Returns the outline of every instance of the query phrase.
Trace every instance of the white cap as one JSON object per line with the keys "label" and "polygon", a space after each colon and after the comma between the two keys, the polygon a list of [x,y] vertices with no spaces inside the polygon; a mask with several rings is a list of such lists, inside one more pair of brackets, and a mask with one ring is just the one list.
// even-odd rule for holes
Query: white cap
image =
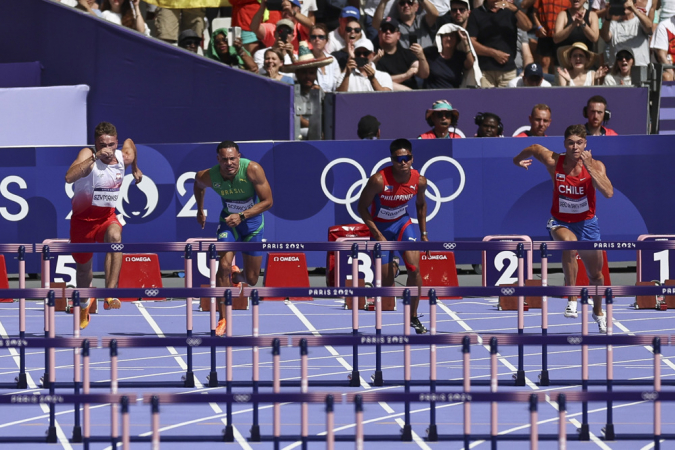
{"label": "white cap", "polygon": [[362,38],[356,42],[354,46],[354,49],[363,48],[367,49],[371,52],[375,51],[374,50],[374,47],[372,41],[366,38]]}

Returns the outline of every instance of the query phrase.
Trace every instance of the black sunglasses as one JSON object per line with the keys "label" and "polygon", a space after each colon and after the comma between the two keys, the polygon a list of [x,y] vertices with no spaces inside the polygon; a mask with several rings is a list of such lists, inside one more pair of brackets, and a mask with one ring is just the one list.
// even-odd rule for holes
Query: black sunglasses
{"label": "black sunglasses", "polygon": [[352,33],[352,32],[356,33],[360,33],[362,29],[360,27],[358,28],[346,27],[345,30],[348,33]]}
{"label": "black sunglasses", "polygon": [[325,40],[326,39],[326,35],[317,35],[314,34],[310,35],[310,38],[313,39]]}
{"label": "black sunglasses", "polygon": [[451,12],[454,13],[463,13],[467,11],[467,8],[451,8]]}
{"label": "black sunglasses", "polygon": [[448,118],[452,118],[452,113],[449,111],[435,111],[434,114],[438,117],[443,118],[447,117]]}
{"label": "black sunglasses", "polygon": [[398,4],[400,5],[398,6],[405,6],[407,4],[411,6],[414,4],[414,0],[399,0]]}
{"label": "black sunglasses", "polygon": [[617,54],[616,56],[616,60],[631,60],[634,58],[629,54],[623,53],[621,54]]}
{"label": "black sunglasses", "polygon": [[368,57],[371,53],[370,51],[362,51],[360,52],[355,52],[355,56],[358,57],[364,57],[364,58]]}

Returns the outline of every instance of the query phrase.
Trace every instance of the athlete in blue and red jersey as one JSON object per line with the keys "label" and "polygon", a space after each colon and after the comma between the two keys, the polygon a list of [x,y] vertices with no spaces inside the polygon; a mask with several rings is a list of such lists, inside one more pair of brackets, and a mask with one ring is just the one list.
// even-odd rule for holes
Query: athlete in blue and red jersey
{"label": "athlete in blue and red jersey", "polygon": [[[372,240],[381,241],[417,241],[417,236],[407,209],[410,199],[416,198],[415,204],[417,213],[418,223],[422,241],[428,241],[426,229],[426,206],[425,195],[427,183],[425,177],[420,175],[417,170],[412,169],[413,159],[411,142],[406,139],[396,139],[390,146],[392,165],[371,176],[360,197],[358,208],[361,217],[370,230]],[[398,252],[405,263],[408,273],[406,286],[417,286],[421,291],[422,279],[419,269],[420,251]],[[383,286],[393,286],[395,279],[393,252],[383,252],[382,258]],[[418,335],[427,331],[417,317],[417,308],[420,298],[416,296],[411,298],[411,325]]]}
{"label": "athlete in blue and red jersey", "polygon": [[[609,199],[613,194],[613,187],[607,176],[604,164],[592,157],[590,150],[586,150],[586,131],[584,125],[572,125],[565,132],[565,154],[558,154],[536,144],[525,149],[513,159],[515,165],[529,169],[533,157],[545,165],[554,182],[552,217],[546,225],[553,240],[560,241],[600,241],[598,220],[595,214],[596,190]],[[602,273],[603,259],[602,250],[579,250],[578,253],[586,268],[590,284],[600,286],[604,281]],[[578,269],[575,250],[564,250],[562,261],[565,285],[574,287]],[[593,317],[597,322],[601,333],[606,332],[606,318],[602,309],[602,296],[595,296]],[[570,296],[564,317],[577,318],[577,297]]]}

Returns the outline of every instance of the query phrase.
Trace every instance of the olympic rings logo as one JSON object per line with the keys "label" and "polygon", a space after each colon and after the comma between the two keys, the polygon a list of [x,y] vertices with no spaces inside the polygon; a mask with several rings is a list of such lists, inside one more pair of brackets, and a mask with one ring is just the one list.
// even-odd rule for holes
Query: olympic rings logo
{"label": "olympic rings logo", "polygon": [[246,403],[250,401],[251,397],[251,395],[249,394],[237,394],[233,396],[233,400],[236,402],[242,403]]}
{"label": "olympic rings logo", "polygon": [[509,296],[514,294],[515,293],[515,289],[513,288],[502,288],[501,291],[502,294],[506,296]]}
{"label": "olympic rings logo", "polygon": [[124,245],[122,244],[111,244],[111,249],[114,251],[121,251],[124,247]]}
{"label": "olympic rings logo", "polygon": [[568,336],[567,341],[569,344],[574,345],[578,345],[582,343],[583,339],[582,337],[574,336]]}
{"label": "olympic rings logo", "polygon": [[[337,158],[325,166],[321,175],[321,186],[325,196],[335,203],[345,205],[350,215],[356,222],[363,223],[362,219],[353,211],[352,204],[359,199],[361,193],[367,182],[369,177],[362,166],[356,161],[350,158]],[[453,194],[446,196],[442,196],[436,184],[427,178],[427,187],[426,196],[431,200],[436,202],[432,212],[427,217],[427,222],[431,221],[439,212],[441,204],[452,201],[460,195],[464,188],[466,180],[466,176],[461,164],[451,157],[445,156],[438,156],[431,159],[425,163],[420,171],[420,175],[424,176],[426,172],[432,164],[440,161],[444,161],[449,163],[456,167],[460,175],[460,182],[458,187]],[[348,190],[345,198],[339,198],[333,195],[328,189],[326,185],[326,176],[336,164],[346,163],[355,167],[359,172],[361,178],[353,183]],[[378,172],[382,166],[390,162],[390,158],[384,158],[375,165],[371,172],[371,176]],[[417,223],[417,219],[412,219],[412,223]]]}
{"label": "olympic rings logo", "polygon": [[200,338],[196,338],[192,337],[194,338],[187,338],[186,341],[187,346],[193,347],[198,346],[200,346],[202,343],[202,339]]}
{"label": "olympic rings logo", "polygon": [[159,290],[157,289],[146,289],[145,292],[145,296],[150,297],[154,297],[158,295],[159,294]]}
{"label": "olympic rings logo", "polygon": [[649,391],[647,392],[643,392],[642,395],[642,399],[646,401],[655,401],[659,398],[659,393],[654,391]]}
{"label": "olympic rings logo", "polygon": [[455,248],[456,246],[456,244],[454,243],[444,243],[443,246],[446,249],[451,250]]}

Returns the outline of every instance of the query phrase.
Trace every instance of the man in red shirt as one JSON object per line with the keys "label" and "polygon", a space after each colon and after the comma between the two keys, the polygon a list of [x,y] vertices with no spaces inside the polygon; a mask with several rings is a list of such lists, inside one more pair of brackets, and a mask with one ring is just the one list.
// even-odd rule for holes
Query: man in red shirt
{"label": "man in red shirt", "polygon": [[588,136],[614,136],[618,135],[615,131],[602,125],[611,119],[611,114],[607,107],[607,102],[605,98],[599,95],[591,97],[588,101],[587,104],[583,109],[583,116],[588,119],[587,123],[584,125]]}
{"label": "man in red shirt", "polygon": [[[459,112],[453,108],[447,100],[439,100],[433,103],[432,108],[426,111],[425,119],[429,125],[433,127],[431,130],[420,135],[417,139],[440,139],[461,138],[462,136],[456,133]],[[452,131],[449,130],[452,126]]]}
{"label": "man in red shirt", "polygon": [[545,104],[538,104],[533,107],[529,120],[531,125],[529,130],[521,132],[514,137],[530,137],[534,136],[541,137],[546,136],[546,131],[551,123],[551,109]]}
{"label": "man in red shirt", "polygon": [[[597,218],[595,214],[596,198],[596,190],[607,198],[613,197],[613,185],[607,176],[604,164],[592,157],[590,150],[586,150],[586,131],[583,125],[571,125],[565,131],[565,154],[557,154],[540,145],[536,144],[526,148],[513,158],[514,165],[528,169],[534,158],[543,164],[551,176],[554,186],[551,216],[546,227],[554,241],[597,241],[601,239]],[[590,284],[594,286],[601,286],[605,282],[602,273],[603,259],[602,250],[579,250],[578,253],[585,265]],[[566,286],[575,286],[578,268],[575,250],[563,250],[562,264]],[[602,296],[594,296],[593,318],[598,324],[600,333],[606,333],[606,317],[602,309]],[[564,315],[569,318],[577,318],[577,296],[570,296]]]}
{"label": "man in red shirt", "polygon": [[[408,202],[414,197],[420,233],[422,241],[428,241],[426,226],[426,203],[425,196],[427,181],[417,170],[412,169],[413,159],[411,142],[406,139],[395,139],[390,146],[391,161],[392,165],[371,176],[361,194],[358,205],[358,211],[364,223],[370,230],[372,241],[418,241],[410,216],[407,211]],[[419,292],[422,287],[422,279],[419,269],[420,251],[398,251],[408,271],[407,286],[417,287]],[[394,265],[390,263],[393,259],[393,252],[382,252],[382,286],[393,286],[395,281]],[[417,317],[418,295],[411,298],[411,325],[419,335],[428,332]]]}

